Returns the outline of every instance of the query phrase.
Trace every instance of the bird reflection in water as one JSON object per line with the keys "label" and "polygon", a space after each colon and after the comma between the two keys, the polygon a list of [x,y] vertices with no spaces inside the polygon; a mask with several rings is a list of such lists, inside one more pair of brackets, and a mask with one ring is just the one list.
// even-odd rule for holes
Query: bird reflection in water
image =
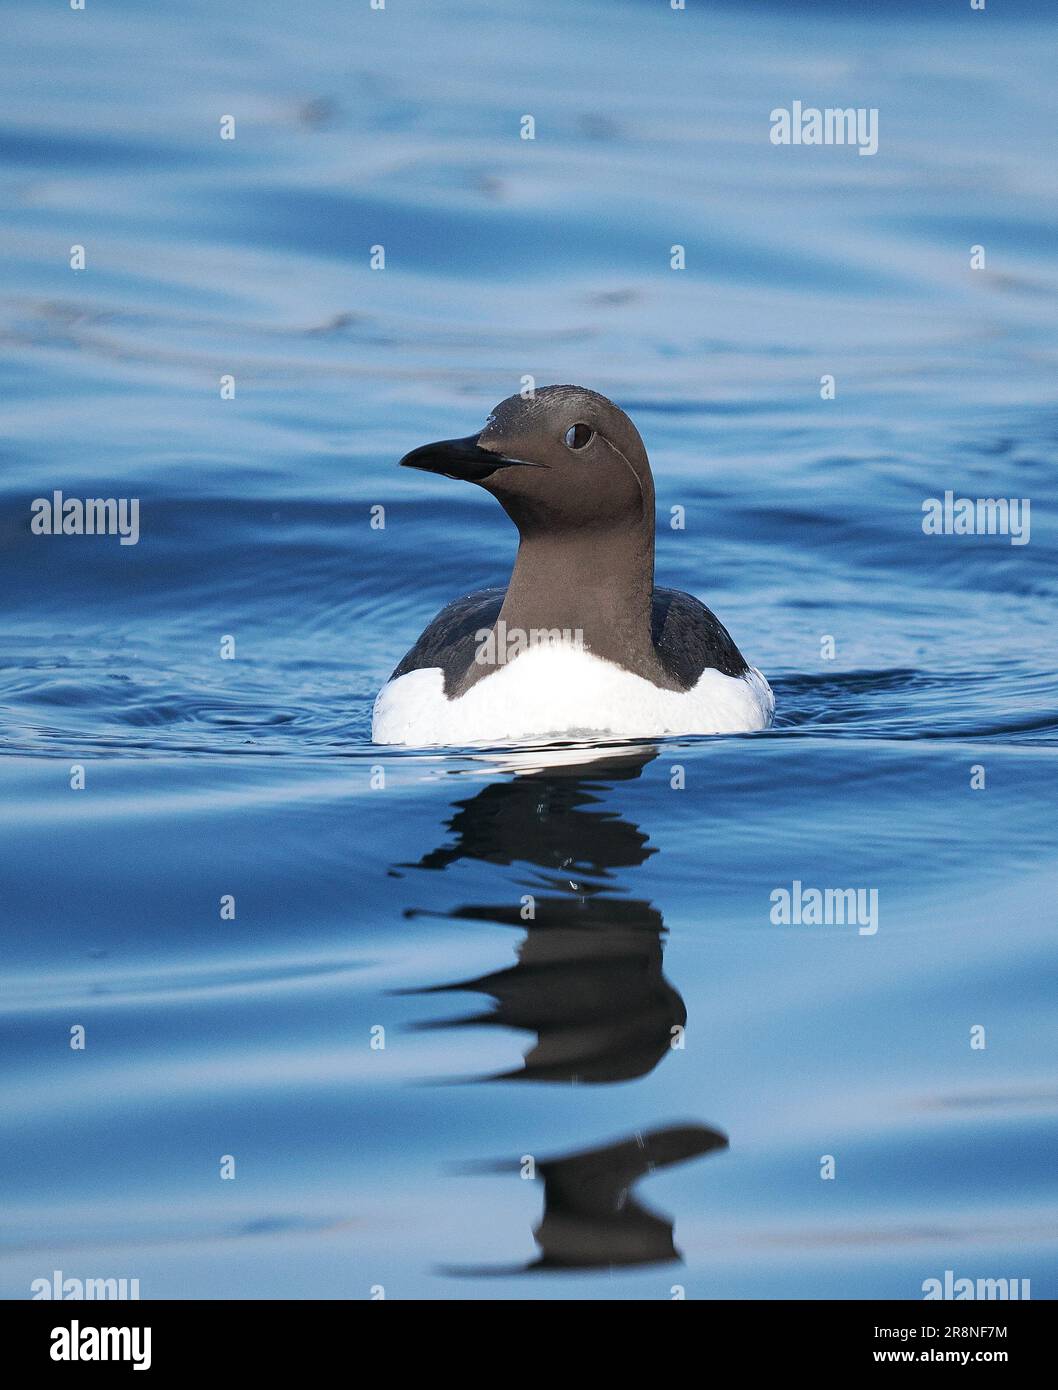
{"label": "bird reflection in water", "polygon": [[[533,1234],[541,1252],[537,1260],[516,1268],[464,1268],[448,1272],[477,1275],[637,1266],[676,1262],[682,1258],[674,1242],[674,1221],[640,1203],[632,1191],[634,1184],[648,1173],[728,1147],[724,1134],[700,1125],[683,1125],[657,1130],[587,1151],[536,1161],[534,1176],[544,1184],[544,1213]],[[479,1166],[476,1171],[504,1172],[525,1171],[518,1164],[504,1163]]]}
{"label": "bird reflection in water", "polygon": [[635,748],[595,762],[554,766],[491,782],[469,800],[459,802],[449,825],[456,843],[426,854],[416,867],[439,870],[467,857],[505,865],[526,860],[542,871],[542,881],[524,885],[533,897],[533,920],[524,920],[521,903],[467,905],[445,915],[452,919],[488,921],[525,930],[514,966],[473,979],[438,985],[421,993],[467,992],[493,997],[494,1008],[425,1027],[496,1026],[528,1031],[538,1035],[521,1068],[484,1079],[594,1083],[625,1081],[647,1074],[658,1064],[687,1020],[683,999],[662,974],[664,923],[660,912],[647,901],[613,896],[614,871],[639,865],[655,852],[637,826],[601,806],[601,795],[612,782],[634,779],[656,755],[654,748]]}
{"label": "bird reflection in water", "polygon": [[648,1074],[663,1057],[687,1019],[683,999],[662,974],[662,918],[655,908],[642,901],[616,901],[587,895],[576,901],[556,897],[536,898],[536,922],[522,923],[518,909],[495,906],[459,908],[450,917],[530,927],[513,966],[462,982],[437,986],[421,993],[471,992],[493,997],[495,1008],[424,1027],[499,1026],[534,1032],[538,1037],[519,1068],[494,1074],[490,1079],[590,1083],[627,1081]]}
{"label": "bird reflection in water", "polygon": [[[536,1034],[521,1067],[480,1079],[596,1084],[629,1081],[650,1074],[679,1036],[687,1019],[684,1001],[662,973],[664,926],[661,912],[647,900],[619,897],[618,871],[639,866],[655,852],[638,826],[603,805],[603,795],[614,783],[636,779],[657,754],[652,746],[552,754],[545,765],[514,765],[515,774],[490,781],[475,795],[458,803],[447,827],[454,839],[408,867],[438,871],[467,858],[505,866],[522,861],[537,871],[522,890],[532,898],[532,917],[526,921],[523,902],[465,905],[445,915],[449,919],[490,922],[526,931],[512,967],[414,992],[424,994],[463,992],[491,997],[494,1007],[418,1027],[498,1026]],[[531,1270],[624,1266],[678,1260],[671,1221],[641,1205],[630,1193],[633,1182],[650,1172],[727,1146],[726,1136],[700,1125],[683,1125],[639,1134],[603,1147],[538,1161],[535,1174],[544,1181],[545,1213],[535,1234],[542,1253]],[[412,908],[407,916],[429,915]]]}

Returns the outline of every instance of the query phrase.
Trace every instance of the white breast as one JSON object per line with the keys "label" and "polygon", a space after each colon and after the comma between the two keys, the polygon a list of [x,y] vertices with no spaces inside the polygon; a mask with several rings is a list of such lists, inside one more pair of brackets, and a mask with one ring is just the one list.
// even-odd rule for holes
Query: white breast
{"label": "white breast", "polygon": [[445,698],[440,668],[414,670],[386,684],[375,700],[372,735],[375,743],[417,746],[485,744],[594,737],[638,738],[666,735],[739,733],[765,729],[772,720],[774,698],[765,677],[753,667],[743,677],[731,677],[707,668],[693,688],[685,693],[660,689],[648,681],[584,651],[568,647],[539,647],[528,650],[474,685],[465,695],[453,701]]}

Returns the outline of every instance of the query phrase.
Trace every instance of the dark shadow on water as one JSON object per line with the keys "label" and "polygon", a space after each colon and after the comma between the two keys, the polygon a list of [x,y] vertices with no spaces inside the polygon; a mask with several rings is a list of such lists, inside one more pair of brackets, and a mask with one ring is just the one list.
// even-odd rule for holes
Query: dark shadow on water
{"label": "dark shadow on water", "polygon": [[[540,766],[490,782],[471,797],[456,802],[446,826],[450,839],[414,864],[395,866],[439,873],[467,859],[504,867],[522,863],[535,872],[530,880],[514,884],[506,901],[463,905],[443,915],[448,920],[491,923],[525,932],[514,964],[504,969],[407,993],[422,995],[464,993],[485,995],[493,1004],[456,1019],[421,1020],[417,1028],[500,1027],[536,1034],[520,1068],[491,1074],[478,1080],[605,1084],[646,1078],[681,1039],[687,1015],[683,998],[663,974],[664,923],[661,910],[648,900],[624,896],[620,873],[641,865],[656,851],[639,825],[606,806],[606,794],[616,783],[634,781],[658,754],[654,747],[586,753],[581,761]],[[672,1221],[643,1207],[629,1194],[633,1184],[649,1172],[728,1145],[723,1133],[695,1124],[670,1127],[536,1163],[536,1175],[544,1180],[545,1214],[535,1233],[542,1255],[529,1269],[548,1270],[628,1266],[677,1260]],[[434,916],[429,909],[408,908],[405,917]],[[520,1273],[520,1267],[456,1273]],[[508,1171],[512,1165],[486,1165],[485,1171]]]}
{"label": "dark shadow on water", "polygon": [[[513,902],[465,905],[446,915],[451,920],[485,921],[526,931],[514,965],[476,978],[441,984],[416,993],[476,993],[492,997],[493,1008],[419,1027],[498,1026],[536,1033],[538,1040],[526,1055],[524,1067],[482,1079],[601,1083],[625,1081],[648,1074],[661,1060],[686,1023],[685,1002],[662,973],[664,925],[660,911],[647,900],[616,897],[615,871],[643,863],[654,851],[637,825],[604,808],[601,795],[608,782],[636,778],[657,753],[651,747],[596,762],[548,768],[489,783],[472,798],[457,803],[448,827],[456,842],[426,854],[417,867],[438,871],[468,857],[504,866],[524,860],[545,872],[549,891],[541,896],[529,891]],[[406,916],[427,915],[410,908]]]}
{"label": "dark shadow on water", "polygon": [[648,1074],[660,1061],[687,1020],[684,1000],[662,974],[663,923],[659,912],[647,902],[585,897],[575,902],[560,898],[536,899],[536,922],[521,922],[518,908],[496,905],[465,907],[450,915],[455,919],[486,920],[528,929],[514,966],[469,980],[436,986],[420,993],[474,992],[493,997],[494,1009],[419,1027],[500,1026],[537,1033],[521,1069],[497,1073],[485,1079],[589,1083],[626,1081]]}
{"label": "dark shadow on water", "polygon": [[[536,1261],[514,1268],[452,1268],[447,1273],[471,1276],[638,1266],[677,1262],[683,1258],[675,1245],[673,1220],[639,1203],[632,1190],[636,1182],[649,1173],[728,1147],[725,1134],[695,1124],[663,1128],[590,1150],[537,1161],[533,1175],[544,1183],[544,1212],[533,1234],[541,1253]],[[474,1171],[531,1173],[524,1162],[480,1165]]]}
{"label": "dark shadow on water", "polygon": [[455,813],[446,825],[454,841],[425,854],[417,863],[394,866],[441,870],[466,859],[508,866],[520,860],[548,871],[591,876],[606,881],[616,869],[638,866],[655,852],[638,826],[601,807],[602,795],[616,783],[635,780],[658,753],[653,746],[637,746],[573,763],[561,763],[489,782],[475,796],[455,803]]}

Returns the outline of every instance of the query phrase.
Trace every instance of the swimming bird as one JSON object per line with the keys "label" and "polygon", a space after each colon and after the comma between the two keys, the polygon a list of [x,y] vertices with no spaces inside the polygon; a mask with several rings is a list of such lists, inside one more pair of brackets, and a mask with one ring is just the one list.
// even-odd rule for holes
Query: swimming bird
{"label": "swimming bird", "polygon": [[768,727],[775,703],[765,676],[747,663],[722,623],[697,598],[654,584],[655,492],[648,456],[630,417],[606,397],[579,386],[555,385],[501,401],[477,435],[420,446],[401,458],[400,465],[475,483],[496,497],[520,533],[516,561],[507,586],[480,590],[451,601],[428,625],[376,697],[372,735],[375,743],[420,746],[747,732]]}

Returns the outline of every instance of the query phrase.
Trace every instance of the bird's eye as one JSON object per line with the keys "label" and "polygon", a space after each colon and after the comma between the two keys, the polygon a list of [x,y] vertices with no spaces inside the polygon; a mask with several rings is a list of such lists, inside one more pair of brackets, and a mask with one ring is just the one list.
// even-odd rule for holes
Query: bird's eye
{"label": "bird's eye", "polygon": [[565,444],[571,449],[579,450],[585,447],[594,437],[595,431],[585,424],[577,423],[569,428],[564,437]]}

